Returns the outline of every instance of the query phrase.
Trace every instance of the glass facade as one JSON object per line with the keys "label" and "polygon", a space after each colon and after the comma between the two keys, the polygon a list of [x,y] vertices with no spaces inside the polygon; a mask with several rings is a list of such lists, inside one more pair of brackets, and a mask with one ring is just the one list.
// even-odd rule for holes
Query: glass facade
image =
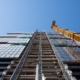
{"label": "glass facade", "polygon": [[[14,33],[12,34],[11,32],[11,34],[7,34],[7,36],[0,36],[0,44],[1,42],[0,47],[0,58],[18,58],[24,49],[26,45],[29,41],[32,36],[32,32],[31,34],[29,33],[23,33],[25,34],[21,33],[23,34],[19,33],[21,34],[16,33],[18,34]],[[2,42],[8,42],[5,44],[3,43],[2,45]],[[13,37],[14,37],[14,38],[13,39]]]}
{"label": "glass facade", "polygon": [[[1,36],[0,37],[0,76],[1,76],[6,73],[4,71],[11,68],[10,67],[9,65],[14,64],[14,59],[19,59],[22,53],[27,45],[27,44],[30,40],[33,34],[34,33],[8,33],[7,35]],[[2,80],[1,78],[0,80]]]}
{"label": "glass facade", "polygon": [[28,43],[30,39],[31,38],[0,38],[0,42],[4,42],[13,43]]}
{"label": "glass facade", "polygon": [[73,61],[73,60],[69,54],[61,47],[56,47],[56,51],[58,55],[62,61]]}
{"label": "glass facade", "polygon": [[73,59],[63,47],[67,46],[66,45],[65,43],[59,43],[59,41],[57,39],[61,37],[58,35],[53,34],[51,33],[47,33],[49,38],[51,42],[55,47],[56,52],[59,57],[61,61],[73,61]]}
{"label": "glass facade", "polygon": [[6,44],[0,44],[0,58],[10,58],[19,57],[21,53],[25,47],[26,46],[18,45]]}
{"label": "glass facade", "polygon": [[[70,76],[68,77],[72,79],[70,80],[80,80],[80,43],[78,43],[71,39],[65,36],[64,35],[64,31],[63,34],[58,33],[58,32],[53,30],[52,33],[47,33],[49,38],[51,42],[51,45],[52,43],[55,48],[55,51],[58,56],[59,59],[62,63],[62,65],[67,65],[65,68],[65,72]],[[71,35],[66,34],[69,36]],[[60,31],[59,29],[58,31]]]}
{"label": "glass facade", "polygon": [[[67,48],[67,44],[66,45],[65,41],[68,43],[71,44],[70,39],[69,42],[66,38],[66,40],[63,39],[63,41],[59,39],[61,38],[65,38],[67,37],[61,36],[59,33],[58,36],[55,32],[54,34],[50,32],[51,33],[47,33],[48,38],[49,36],[49,40],[50,40],[52,45],[54,46],[55,51],[59,58],[56,58],[56,56],[50,45],[49,45],[50,43],[49,44],[44,44],[48,42],[50,42],[47,40],[46,42],[46,38],[47,39],[45,35],[44,36],[42,32],[41,36],[42,34],[42,37],[45,37],[41,40],[43,40],[42,43],[42,61],[41,59],[42,63],[42,69],[43,67],[46,68],[45,72],[47,69],[48,67],[48,72],[50,68],[51,73],[49,72],[47,73],[48,75],[56,73],[54,72],[57,68],[59,71],[60,67],[60,66],[56,64],[58,63],[57,59],[59,59],[60,62],[63,62],[63,66],[66,65],[67,65],[67,70],[71,70],[73,72],[72,74],[73,76],[78,75],[80,75],[80,71],[77,69],[80,69],[80,65],[77,63],[78,64],[73,64],[73,63],[75,60],[73,56],[68,52],[70,51],[67,51],[66,46]],[[25,49],[25,48],[32,37],[33,35],[33,33],[9,33],[5,36],[0,36],[0,76],[3,76],[3,74],[5,71],[7,75],[12,75],[12,73],[8,71],[12,70],[11,69],[13,70],[20,61],[20,60],[24,60],[26,58],[27,58],[24,54],[25,58],[24,57],[21,59],[21,58],[24,53],[22,53]],[[36,42],[32,42],[32,44],[31,48],[28,53],[30,53],[30,55],[28,55],[28,58],[30,58],[26,64],[23,65],[25,65],[23,69],[27,70],[27,69],[29,70],[33,68],[35,69],[35,67],[34,67],[35,65],[34,64],[38,61],[35,61],[35,58],[39,57],[36,55],[38,55],[37,52],[37,47],[39,47],[37,42],[35,40],[39,38],[38,37],[39,35],[38,33],[36,38],[34,38],[34,40]],[[73,47],[73,51],[74,49],[75,48],[75,51],[79,53],[76,54],[80,53],[80,49],[78,47]],[[30,71],[29,74],[28,73],[23,73],[20,75],[28,74],[29,75],[30,74],[30,75],[30,76],[35,73],[35,71],[34,69],[34,73],[31,73],[31,74],[30,73]],[[30,67],[30,64],[32,64],[32,67]],[[22,61],[21,64],[19,66],[23,63]],[[75,45],[75,44],[76,43],[72,44]],[[61,71],[60,74],[62,74]],[[76,78],[79,79],[80,79],[80,78]],[[36,40],[38,41],[40,40]],[[32,62],[31,60],[32,58]],[[57,72],[56,74],[58,74]],[[75,55],[75,52],[74,53]],[[33,53],[35,54],[32,54]],[[52,56],[49,56],[50,55]],[[45,65],[46,64],[48,65]],[[74,70],[75,69],[77,70]]]}

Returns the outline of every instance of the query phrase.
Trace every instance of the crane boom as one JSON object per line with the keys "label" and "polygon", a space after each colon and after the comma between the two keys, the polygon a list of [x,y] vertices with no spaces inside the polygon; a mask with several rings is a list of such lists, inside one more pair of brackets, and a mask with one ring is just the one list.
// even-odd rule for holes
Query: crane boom
{"label": "crane boom", "polygon": [[67,37],[77,42],[80,42],[80,33],[76,33],[71,31],[67,29],[63,29],[58,27],[57,25],[56,27],[55,21],[52,21],[52,24],[51,29],[54,30],[55,30],[61,34],[62,34]]}

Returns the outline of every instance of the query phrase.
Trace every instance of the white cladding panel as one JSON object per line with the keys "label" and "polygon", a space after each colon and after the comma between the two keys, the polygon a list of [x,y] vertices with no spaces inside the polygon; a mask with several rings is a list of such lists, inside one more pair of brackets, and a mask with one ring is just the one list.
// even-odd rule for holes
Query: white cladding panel
{"label": "white cladding panel", "polygon": [[[1,44],[2,43],[1,45],[0,43],[0,54],[0,58],[18,58],[21,54],[26,45],[29,41],[33,34],[34,33],[10,33],[5,36],[4,34],[4,36],[0,36],[0,42]],[[7,44],[3,44],[4,43],[2,42],[7,42]]]}
{"label": "white cladding panel", "polygon": [[7,44],[0,44],[0,58],[15,58],[19,57],[25,47],[26,46],[21,45],[17,45]]}

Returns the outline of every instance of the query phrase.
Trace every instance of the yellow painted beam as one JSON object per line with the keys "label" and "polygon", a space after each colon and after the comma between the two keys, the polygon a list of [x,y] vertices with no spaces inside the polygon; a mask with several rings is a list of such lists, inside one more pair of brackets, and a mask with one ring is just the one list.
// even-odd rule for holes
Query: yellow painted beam
{"label": "yellow painted beam", "polygon": [[55,30],[60,33],[64,35],[65,36],[66,36],[71,39],[77,42],[80,42],[80,34],[78,33],[73,32],[69,30],[67,30],[60,28],[57,26],[56,27],[55,21],[52,21],[52,24],[51,29],[54,30]]}

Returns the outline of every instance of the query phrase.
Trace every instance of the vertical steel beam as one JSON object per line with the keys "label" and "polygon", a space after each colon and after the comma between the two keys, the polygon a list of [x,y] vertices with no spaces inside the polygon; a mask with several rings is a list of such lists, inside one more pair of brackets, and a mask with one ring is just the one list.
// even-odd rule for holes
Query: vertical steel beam
{"label": "vertical steel beam", "polygon": [[41,32],[40,33],[40,37],[39,50],[39,69],[38,67],[39,71],[38,70],[39,73],[39,77],[38,75],[39,79],[40,80],[42,80],[42,43]]}
{"label": "vertical steel beam", "polygon": [[38,63],[36,66],[36,71],[35,80],[38,80]]}

